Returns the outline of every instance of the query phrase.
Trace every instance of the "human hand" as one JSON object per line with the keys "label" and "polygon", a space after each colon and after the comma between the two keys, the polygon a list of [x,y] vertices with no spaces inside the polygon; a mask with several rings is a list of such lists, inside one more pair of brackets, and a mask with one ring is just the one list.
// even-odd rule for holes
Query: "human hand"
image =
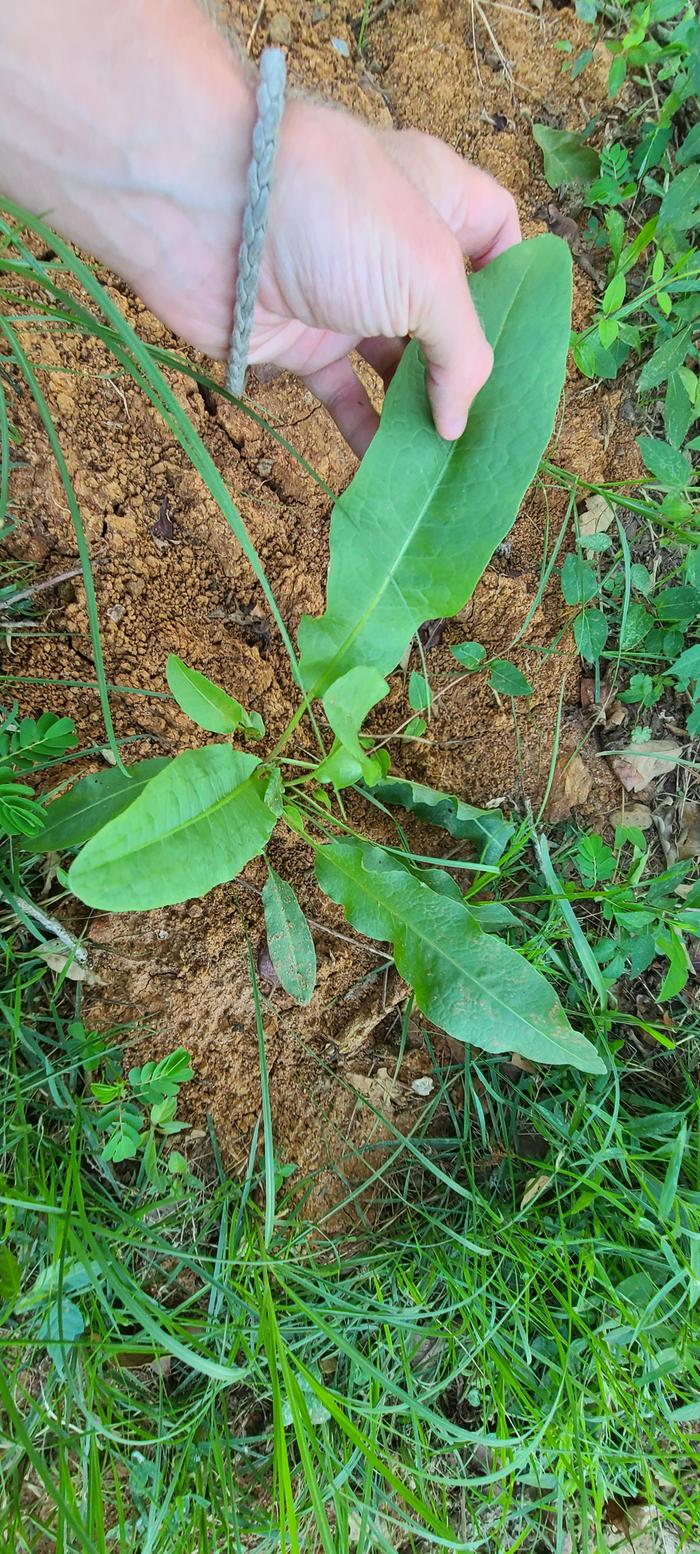
{"label": "human hand", "polygon": [[[193,0],[128,0],[96,9],[90,0],[24,0],[23,6],[0,9],[0,174],[5,194],[46,215],[58,229],[119,273],[168,327],[210,356],[227,357],[254,111],[254,84]],[[491,354],[476,317],[465,278],[463,255],[479,267],[520,238],[512,197],[486,174],[464,162],[443,143],[414,131],[377,131],[335,108],[292,97],[284,116],[250,351],[251,364],[267,362],[300,374],[327,407],[359,456],[366,450],[378,420],[347,358],[355,347],[388,382],[409,333],[418,336],[427,359],[429,392],[438,431],[448,439],[461,434],[470,403],[490,372]]]}
{"label": "human hand", "polygon": [[347,356],[355,347],[388,384],[409,335],[416,335],[426,356],[428,389],[437,430],[449,440],[462,434],[471,402],[489,375],[493,358],[477,317],[465,277],[464,255],[478,268],[520,239],[518,216],[513,198],[485,172],[465,162],[441,141],[415,131],[377,132],[339,110],[298,101],[290,104],[283,129],[258,292],[249,361],[270,362],[299,374],[329,410],[352,449],[361,457],[376,429],[378,417]]}

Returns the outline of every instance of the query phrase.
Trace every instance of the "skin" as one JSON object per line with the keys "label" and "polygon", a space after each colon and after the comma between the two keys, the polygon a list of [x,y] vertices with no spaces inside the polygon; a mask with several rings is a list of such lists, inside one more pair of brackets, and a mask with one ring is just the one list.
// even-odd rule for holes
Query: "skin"
{"label": "skin", "polygon": [[[255,79],[192,0],[60,0],[26,0],[0,7],[0,189],[120,274],[169,328],[206,354],[225,360],[230,333],[248,160],[255,115]],[[347,356],[356,348],[388,383],[409,334],[418,337],[427,360],[429,392],[437,431],[448,440],[461,435],[472,400],[491,372],[492,356],[473,308],[465,276],[465,256],[478,268],[520,239],[513,198],[484,171],[463,161],[441,141],[416,131],[377,131],[337,108],[292,96],[284,114],[249,360],[297,372],[329,410],[344,436],[361,457],[378,420]]]}

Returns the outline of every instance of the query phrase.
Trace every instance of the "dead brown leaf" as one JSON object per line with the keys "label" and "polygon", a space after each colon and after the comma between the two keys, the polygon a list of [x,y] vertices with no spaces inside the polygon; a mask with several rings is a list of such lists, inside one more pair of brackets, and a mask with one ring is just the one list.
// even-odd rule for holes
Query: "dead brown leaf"
{"label": "dead brown leaf", "polygon": [[591,772],[580,754],[576,753],[572,755],[562,752],[558,757],[555,765],[551,790],[545,810],[545,817],[551,824],[566,819],[574,807],[584,804],[589,796],[593,780]]}
{"label": "dead brown leaf", "polygon": [[37,952],[51,970],[57,975],[64,974],[68,980],[83,983],[89,986],[102,984],[102,979],[88,966],[84,951],[77,954],[58,940],[52,940],[41,946]]}
{"label": "dead brown leaf", "polygon": [[347,1076],[354,1087],[370,1104],[378,1112],[384,1116],[389,1116],[393,1109],[393,1103],[397,1087],[397,1082],[393,1075],[390,1075],[386,1067],[380,1067],[374,1076],[369,1076],[358,1073],[352,1073]]}
{"label": "dead brown leaf", "polygon": [[517,1053],[512,1053],[510,1060],[511,1066],[529,1075],[535,1076],[539,1073],[539,1069],[525,1057]]}
{"label": "dead brown leaf", "polygon": [[621,826],[635,827],[644,831],[650,828],[652,824],[652,814],[648,806],[640,803],[633,803],[627,806],[614,810],[609,817],[611,824],[616,827]]}
{"label": "dead brown leaf", "polygon": [[635,792],[644,790],[658,777],[668,775],[677,762],[682,748],[677,742],[669,739],[659,739],[631,745],[619,755],[610,757],[612,767],[626,791]]}
{"label": "dead brown leaf", "polygon": [[700,857],[700,802],[692,801],[687,801],[683,808],[681,819],[681,826],[678,840],[677,851],[678,859],[687,860]]}
{"label": "dead brown leaf", "polygon": [[605,722],[607,728],[614,728],[620,726],[626,719],[628,715],[628,710],[617,698],[612,704],[609,711],[606,710]]}
{"label": "dead brown leaf", "polygon": [[[614,511],[604,496],[593,493],[588,497],[585,505],[579,515],[579,530],[582,538],[607,532],[612,524],[614,517]],[[589,558],[594,554],[593,550],[587,548],[586,553]]]}
{"label": "dead brown leaf", "polygon": [[542,1194],[552,1181],[552,1177],[550,1174],[542,1173],[528,1181],[520,1203],[520,1208],[523,1209],[531,1203]]}

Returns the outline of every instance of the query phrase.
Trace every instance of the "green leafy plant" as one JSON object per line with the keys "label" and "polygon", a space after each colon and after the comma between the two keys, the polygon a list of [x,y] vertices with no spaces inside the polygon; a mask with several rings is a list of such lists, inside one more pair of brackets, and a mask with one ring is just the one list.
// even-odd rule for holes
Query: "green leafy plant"
{"label": "green leafy plant", "polygon": [[[118,1163],[141,1158],[147,1178],[156,1186],[160,1179],[157,1156],[159,1142],[184,1130],[188,1125],[176,1118],[179,1089],[194,1076],[188,1054],[183,1048],[178,1048],[159,1062],[149,1061],[141,1067],[131,1067],[127,1077],[91,1083],[91,1095],[99,1108],[96,1115],[97,1131],[107,1136],[101,1152],[102,1161]],[[168,1163],[171,1174],[178,1175],[180,1156],[176,1153],[173,1167]]]}
{"label": "green leafy plant", "polygon": [[[71,813],[69,795],[55,825],[50,807],[46,826],[54,838],[80,814],[81,837],[91,836],[70,868],[69,885],[84,902],[110,910],[143,910],[197,896],[236,876],[250,859],[264,852],[278,823],[286,824],[314,849],[317,881],[360,930],[388,942],[419,1006],[437,1025],[465,1042],[601,1072],[603,1064],[590,1043],[573,1031],[549,984],[519,953],[484,929],[450,874],[407,848],[373,846],[333,808],[343,789],[354,786],[371,801],[431,810],[431,819],[475,843],[476,857],[456,861],[485,881],[494,874],[509,832],[500,814],[477,812],[442,794],[422,794],[389,777],[390,753],[363,729],[371,710],[389,694],[388,680],[423,621],[460,610],[510,526],[551,433],[563,378],[569,329],[571,278],[568,251],[558,239],[543,236],[509,252],[471,279],[474,299],[495,354],[494,372],[472,408],[466,432],[457,443],[445,443],[433,429],[420,350],[410,345],[388,393],[379,431],[353,481],[333,508],[326,612],[318,619],[304,618],[299,629],[300,660],[291,660],[303,697],[286,731],[266,757],[233,748],[231,738],[263,735],[263,721],[198,672],[171,657],[166,668],[170,689],[186,715],[225,740],[179,754],[127,799],[128,783],[140,781],[140,762],[120,781],[97,777]],[[305,1003],[313,992],[315,965],[310,934],[290,886],[270,870],[264,898],[271,957],[286,991]],[[310,716],[321,748],[317,761],[298,762],[283,753],[303,716]],[[507,695],[529,695],[530,686],[514,665],[494,660],[490,683]],[[531,360],[539,377],[537,391],[523,396],[518,362]],[[93,830],[87,815],[98,818],[100,788],[110,804],[126,805]],[[412,706],[428,710],[428,687],[414,679]],[[333,740],[325,749],[313,704],[319,704]]]}

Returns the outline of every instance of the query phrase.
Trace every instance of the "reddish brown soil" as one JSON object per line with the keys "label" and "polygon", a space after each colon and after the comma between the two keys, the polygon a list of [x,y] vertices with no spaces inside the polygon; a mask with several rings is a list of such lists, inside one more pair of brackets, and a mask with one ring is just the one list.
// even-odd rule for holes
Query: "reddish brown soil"
{"label": "reddish brown soil", "polygon": [[[286,660],[253,577],[220,513],[156,413],[113,369],[107,354],[96,344],[29,336],[36,358],[71,370],[45,376],[45,387],[76,488],[95,565],[108,674],[113,683],[163,692],[165,655],[173,650],[263,714],[273,738],[286,723],[293,701]],[[253,54],[271,35],[291,36],[291,70],[300,84],[339,100],[379,124],[413,125],[439,134],[508,184],[518,201],[525,233],[541,230],[549,199],[529,127],[534,118],[582,126],[604,96],[604,55],[572,86],[553,43],[569,38],[577,51],[588,40],[572,12],[545,4],[542,16],[524,0],[505,5],[467,0],[397,0],[368,31],[365,58],[359,57],[343,3],[266,6],[252,41]],[[237,1165],[244,1160],[260,1105],[256,1027],[237,899],[245,913],[256,954],[263,940],[257,895],[223,886],[208,899],[140,918],[98,919],[90,930],[103,986],[90,995],[89,1017],[104,1024],[134,1019],[151,1056],[185,1044],[197,1072],[186,1098],[187,1113],[198,1129],[211,1116],[225,1157]],[[429,661],[432,680],[445,683],[450,643],[469,636],[519,663],[536,688],[530,701],[517,706],[517,725],[477,676],[439,699],[428,741],[402,763],[406,772],[478,802],[500,801],[507,807],[540,796],[547,776],[560,686],[577,703],[579,670],[569,632],[550,656],[541,652],[559,638],[568,618],[557,586],[550,587],[521,644],[510,649],[538,587],[547,516],[551,543],[565,515],[566,498],[554,485],[536,485],[529,494],[512,536],[460,618],[449,625]],[[361,944],[315,888],[305,847],[282,836],[271,849],[275,865],[295,884],[316,928],[319,986],[309,1010],[297,1010],[280,990],[264,990],[266,1039],[277,1145],[282,1155],[319,1174],[318,1207],[338,1194],[326,1171],[330,1160],[354,1183],[362,1171],[348,1156],[370,1136],[374,1123],[347,1081],[394,1069],[399,987],[376,947]],[[295,633],[301,613],[322,610],[330,503],[319,488],[269,436],[241,414],[173,374],[171,381],[225,477],[261,555],[287,627]],[[28,468],[15,477],[14,499],[21,516],[20,551],[50,577],[73,562],[75,549],[62,489],[28,396],[19,407]],[[618,414],[618,392],[583,382],[573,373],[551,457],[586,478],[618,478],[634,470],[630,430]],[[280,379],[256,390],[264,412],[335,490],[347,483],[355,464],[326,414],[295,381]],[[14,644],[14,672],[91,679],[91,657],[82,585],[59,590],[47,626],[60,636]],[[120,695],[112,699],[117,733],[143,736],[134,753],[173,751],[193,741],[193,731],[171,701]],[[21,689],[26,711],[49,705],[74,715],[84,745],[104,738],[94,692]],[[416,1027],[389,1104],[400,1126],[419,1103],[409,1085],[429,1064]],[[160,325],[115,282],[111,283],[131,318],[150,339],[170,343]],[[575,321],[580,324],[591,308],[592,283],[576,264]],[[257,0],[233,7],[237,35],[248,38],[258,9]],[[396,725],[406,716],[405,690],[398,676],[387,715]],[[264,875],[254,864],[246,874],[248,887],[259,887]],[[377,1096],[386,1100],[388,1081],[379,1076]],[[347,58],[332,45],[332,38],[347,43]]]}

